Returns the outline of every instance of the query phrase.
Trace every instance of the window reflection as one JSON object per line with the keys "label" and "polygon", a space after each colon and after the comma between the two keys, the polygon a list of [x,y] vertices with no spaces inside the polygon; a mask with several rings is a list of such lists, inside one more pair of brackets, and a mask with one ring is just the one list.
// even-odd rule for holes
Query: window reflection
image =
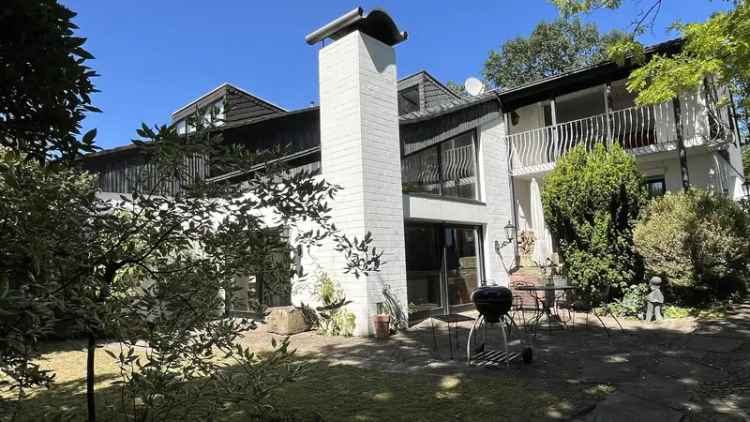
{"label": "window reflection", "polygon": [[402,183],[403,191],[407,193],[424,193],[443,196],[473,199],[478,199],[477,178],[477,161],[475,132],[471,131],[402,158]]}

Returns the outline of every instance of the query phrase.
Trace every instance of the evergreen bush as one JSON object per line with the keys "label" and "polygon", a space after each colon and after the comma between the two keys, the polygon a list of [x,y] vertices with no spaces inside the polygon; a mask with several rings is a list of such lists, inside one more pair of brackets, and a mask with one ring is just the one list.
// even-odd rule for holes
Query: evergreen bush
{"label": "evergreen bush", "polygon": [[651,202],[637,223],[634,233],[636,250],[644,257],[646,269],[650,272],[663,275],[668,283],[669,289],[682,302],[693,303],[726,298],[735,293],[743,294],[746,290],[750,261],[750,243],[748,239],[750,218],[737,203],[725,196],[692,188],[688,193],[668,194]]}
{"label": "evergreen bush", "polygon": [[551,232],[559,241],[561,258],[564,262],[564,271],[571,283],[579,288],[578,294],[594,305],[633,282],[641,279],[642,265],[634,250],[632,232],[636,218],[647,199],[641,176],[633,157],[616,144],[609,146],[599,143],[589,152],[583,144],[572,149],[558,161],[554,170],[545,178],[542,196],[545,220]]}

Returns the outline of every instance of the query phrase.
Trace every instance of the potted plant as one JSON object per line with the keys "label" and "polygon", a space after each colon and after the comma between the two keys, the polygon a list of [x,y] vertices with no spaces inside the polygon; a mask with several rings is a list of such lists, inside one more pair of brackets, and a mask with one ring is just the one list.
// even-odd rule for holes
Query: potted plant
{"label": "potted plant", "polygon": [[386,313],[380,312],[373,317],[373,321],[375,337],[379,339],[384,339],[389,337],[391,333],[390,326],[391,320],[391,316]]}

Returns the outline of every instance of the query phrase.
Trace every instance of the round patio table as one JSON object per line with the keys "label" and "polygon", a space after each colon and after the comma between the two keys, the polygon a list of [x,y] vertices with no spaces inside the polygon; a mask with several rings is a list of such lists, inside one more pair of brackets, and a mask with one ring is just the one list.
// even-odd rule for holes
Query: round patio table
{"label": "round patio table", "polygon": [[565,292],[577,290],[575,286],[519,286],[512,289],[518,291],[523,291],[532,293],[537,303],[541,305],[541,309],[538,309],[536,314],[532,319],[538,327],[541,322],[541,319],[546,316],[548,329],[550,329],[553,321],[561,324],[561,327],[565,327],[556,310],[555,303],[557,299],[557,292]]}

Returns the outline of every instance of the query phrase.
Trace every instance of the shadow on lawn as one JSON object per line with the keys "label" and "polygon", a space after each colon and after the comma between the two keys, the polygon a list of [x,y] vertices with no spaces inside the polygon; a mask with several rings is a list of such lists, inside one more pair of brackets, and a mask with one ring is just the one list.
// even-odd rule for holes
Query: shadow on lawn
{"label": "shadow on lawn", "polygon": [[[434,349],[432,331],[428,322],[383,341],[354,338],[332,338],[305,333],[291,337],[292,348],[298,348],[301,358],[312,361],[308,370],[301,379],[280,389],[273,400],[277,407],[297,417],[275,420],[390,420],[435,421],[584,419],[617,399],[631,404],[634,412],[639,412],[638,403],[647,402],[686,416],[685,420],[749,420],[750,409],[750,304],[735,306],[725,320],[648,324],[625,321],[626,333],[614,329],[610,338],[594,321],[587,330],[579,322],[574,330],[539,332],[534,342],[535,360],[530,366],[517,361],[507,367],[496,369],[468,367],[463,359],[468,326],[459,327],[460,347],[455,361],[448,360],[448,340],[444,329],[437,331],[438,348]],[[45,420],[55,412],[64,411],[80,418],[85,412],[83,378],[62,382],[24,401],[22,420]],[[97,391],[101,420],[119,420],[111,415],[121,399],[119,386],[106,386]],[[247,408],[228,409],[220,420],[251,420]],[[253,332],[247,339],[253,344],[267,344],[273,335]],[[110,382],[117,375],[102,373],[100,382]],[[103,353],[98,353],[98,361],[110,358]],[[64,350],[80,350],[69,343]],[[612,320],[606,320],[608,326],[616,326]]]}
{"label": "shadow on lawn", "polygon": [[[461,399],[474,403],[495,403],[496,416],[514,417],[513,409],[516,403],[527,402],[529,409],[545,409],[541,412],[525,414],[546,418],[584,417],[598,402],[611,398],[602,408],[621,402],[632,404],[637,415],[638,405],[650,403],[668,413],[685,415],[685,420],[750,420],[750,304],[733,306],[726,320],[675,320],[649,324],[637,321],[624,321],[626,331],[621,333],[612,319],[604,320],[612,333],[609,338],[596,320],[591,320],[588,329],[584,329],[580,316],[574,330],[539,332],[534,341],[535,361],[531,366],[515,361],[510,367],[497,369],[472,368],[465,365],[465,342],[470,325],[459,327],[460,346],[456,361],[448,361],[448,341],[444,329],[437,333],[438,349],[434,351],[432,333],[428,323],[399,334],[384,342],[373,339],[335,342],[321,346],[315,356],[329,366],[345,365],[400,374],[428,374],[438,377],[451,377],[476,386],[472,396]],[[512,388],[492,384],[500,379]],[[549,402],[536,399],[540,397],[550,398]]]}

